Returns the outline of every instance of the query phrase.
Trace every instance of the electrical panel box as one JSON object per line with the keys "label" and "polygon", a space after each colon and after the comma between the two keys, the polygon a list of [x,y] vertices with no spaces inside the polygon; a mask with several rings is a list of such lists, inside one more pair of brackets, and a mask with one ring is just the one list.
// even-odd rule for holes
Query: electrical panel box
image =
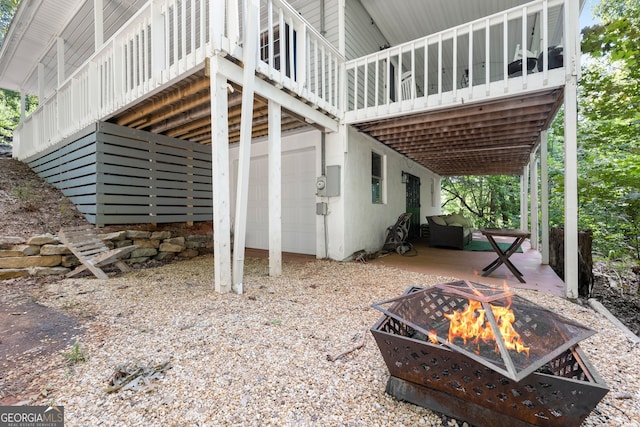
{"label": "electrical panel box", "polygon": [[317,191],[316,195],[322,197],[335,197],[340,195],[340,165],[335,165],[331,166],[326,166],[326,175],[321,176],[317,178],[316,185]]}

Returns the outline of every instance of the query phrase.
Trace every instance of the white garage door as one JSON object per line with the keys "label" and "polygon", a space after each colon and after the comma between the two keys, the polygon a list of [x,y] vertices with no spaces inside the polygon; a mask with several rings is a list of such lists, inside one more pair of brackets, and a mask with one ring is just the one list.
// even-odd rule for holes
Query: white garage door
{"label": "white garage door", "polygon": [[[282,156],[282,251],[306,254],[316,254],[315,211],[315,148],[309,148],[301,150],[284,152]],[[268,160],[266,156],[251,158],[248,204],[246,246],[251,248],[268,249]]]}

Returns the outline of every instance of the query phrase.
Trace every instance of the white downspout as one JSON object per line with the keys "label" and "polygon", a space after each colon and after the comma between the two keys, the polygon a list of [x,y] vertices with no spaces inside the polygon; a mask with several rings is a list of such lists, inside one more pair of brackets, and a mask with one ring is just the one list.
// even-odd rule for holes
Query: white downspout
{"label": "white downspout", "polygon": [[541,140],[540,148],[541,152],[540,156],[541,160],[541,229],[542,257],[541,262],[544,266],[549,264],[549,208],[548,157],[548,147],[547,130],[541,132],[540,136]]}
{"label": "white downspout", "polygon": [[521,177],[521,191],[520,198],[521,202],[520,221],[520,230],[529,230],[528,223],[528,196],[529,188],[528,190],[529,178],[529,165],[523,167],[523,171]]}
{"label": "white downspout", "polygon": [[530,243],[532,249],[538,249],[538,234],[539,236],[538,227],[539,222],[538,207],[538,174],[536,149],[536,151],[530,154],[530,200],[531,205],[530,214],[530,222],[531,232]]}
{"label": "white downspout", "polygon": [[565,223],[564,236],[565,282],[567,298],[578,298],[578,201],[577,178],[577,86],[580,63],[580,49],[578,33],[579,29],[578,22],[580,10],[578,0],[566,0],[564,17],[565,43],[564,47],[566,80],[564,91],[565,120],[564,124],[565,148]]}

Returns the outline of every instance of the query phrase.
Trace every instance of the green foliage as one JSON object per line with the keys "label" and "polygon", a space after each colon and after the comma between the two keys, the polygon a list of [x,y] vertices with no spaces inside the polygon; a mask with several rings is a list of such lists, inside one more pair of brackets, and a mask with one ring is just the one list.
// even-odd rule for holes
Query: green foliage
{"label": "green foliage", "polygon": [[[13,131],[19,123],[21,114],[21,109],[20,94],[9,90],[0,89],[0,143],[11,143],[13,136]],[[0,46],[1,46],[8,31],[13,17],[18,6],[20,0],[0,0]],[[25,107],[26,113],[32,112],[37,106],[38,102],[36,96],[26,96],[25,101]]]}
{"label": "green foliage", "polygon": [[11,21],[18,6],[20,0],[0,0],[0,47],[10,26]]}
{"label": "green foliage", "polygon": [[71,350],[64,353],[64,356],[70,365],[76,364],[87,361],[88,357],[80,347],[78,342],[76,341],[74,345],[72,346]]}
{"label": "green foliage", "polygon": [[42,201],[42,196],[34,187],[34,183],[31,181],[26,181],[21,184],[16,186],[11,189],[11,194],[19,200],[21,205],[24,210],[30,212],[34,212],[38,210],[39,206]]}
{"label": "green foliage", "polygon": [[520,180],[519,176],[463,176],[444,178],[442,185],[444,199],[443,206],[445,213],[461,212],[471,219],[477,228],[488,227],[519,228],[519,210],[520,202],[519,198]]}
{"label": "green foliage", "polygon": [[[640,258],[640,37],[640,0],[601,0],[598,10],[602,24],[584,30],[582,50],[592,56],[584,63],[579,87],[578,106],[578,220],[579,228],[592,230],[594,254],[619,259]],[[519,182],[514,177],[463,177],[443,180],[444,211],[449,212],[462,210],[474,215],[478,226],[518,227],[519,223]],[[549,221],[551,227],[562,227],[564,222],[564,113],[561,109],[549,130]]]}
{"label": "green foliage", "polygon": [[[610,258],[640,257],[640,151],[639,147],[640,131],[640,0],[602,0],[597,10],[604,24],[584,29],[582,50],[593,57],[584,64],[579,88],[578,165],[579,228],[592,230],[594,238],[593,245],[595,253]],[[561,111],[549,131],[550,151],[549,167],[550,203],[550,221],[552,226],[561,226],[564,218],[563,133],[564,116]]]}
{"label": "green foliage", "polygon": [[[21,113],[21,104],[20,95],[16,92],[3,89],[0,89],[0,143],[11,143],[13,136],[13,131],[20,121]],[[37,97],[33,96],[25,96],[25,105],[26,113],[29,113],[36,109],[38,102]]]}

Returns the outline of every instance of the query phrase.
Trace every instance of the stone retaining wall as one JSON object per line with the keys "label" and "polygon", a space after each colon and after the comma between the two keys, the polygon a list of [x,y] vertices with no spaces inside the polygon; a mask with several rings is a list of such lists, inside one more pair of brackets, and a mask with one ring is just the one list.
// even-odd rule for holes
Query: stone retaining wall
{"label": "stone retaining wall", "polygon": [[[55,275],[66,274],[80,264],[78,260],[65,246],[61,244],[56,236],[49,234],[34,236],[26,240],[18,237],[6,237],[0,236],[0,280],[18,277]],[[125,230],[98,235],[109,248],[137,245],[139,247],[126,257],[125,261],[131,264],[139,264],[152,260],[166,262],[176,258],[191,258],[206,253],[211,253],[213,246],[212,235],[199,235],[177,236],[170,231],[156,231]]]}

